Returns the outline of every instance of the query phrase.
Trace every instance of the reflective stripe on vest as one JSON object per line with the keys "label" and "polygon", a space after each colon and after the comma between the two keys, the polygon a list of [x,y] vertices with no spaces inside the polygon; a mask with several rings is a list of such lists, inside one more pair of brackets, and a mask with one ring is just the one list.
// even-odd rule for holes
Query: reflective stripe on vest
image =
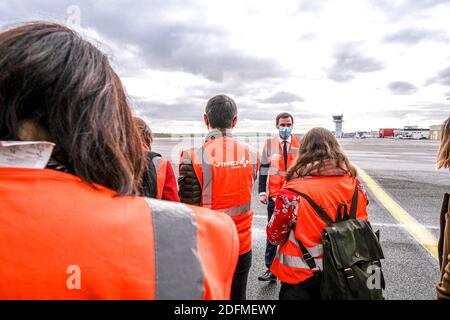
{"label": "reflective stripe on vest", "polygon": [[154,234],[155,270],[155,274],[156,290],[155,295],[156,299],[165,300],[188,300],[201,299],[204,292],[204,272],[197,251],[197,225],[192,210],[185,205],[171,202],[159,201],[153,199],[145,198],[152,211],[152,215]]}
{"label": "reflective stripe on vest", "polygon": [[289,151],[288,153],[290,154],[297,155],[299,154],[300,150],[299,148],[292,147]]}
{"label": "reflective stripe on vest", "polygon": [[288,152],[288,160],[287,167],[286,169],[282,154],[282,148],[280,145],[279,137],[275,137],[266,140],[265,145],[265,153],[267,158],[269,162],[268,175],[268,190],[270,196],[275,197],[284,184],[288,169],[293,165],[298,157],[300,149],[298,137],[293,134]]}
{"label": "reflective stripe on vest", "polygon": [[[203,146],[195,150],[196,156],[198,161],[201,161],[202,167],[202,206],[208,208],[212,208],[212,192],[213,184],[211,162],[206,154]],[[248,212],[251,208],[251,202],[240,206],[222,209],[215,209],[224,212],[231,216],[237,216],[244,213]],[[250,154],[251,159],[250,159],[253,168],[252,173],[254,182],[256,180],[258,172],[258,160],[257,153],[253,151],[249,148],[247,148]]]}
{"label": "reflective stripe on vest", "polygon": [[[306,248],[312,257],[321,257],[323,254],[323,246],[320,244],[314,247],[306,247]],[[298,247],[298,243],[296,238],[295,237],[295,233],[292,229],[289,235],[289,240]],[[300,248],[297,249],[300,251]]]}
{"label": "reflective stripe on vest", "polygon": [[266,140],[267,144],[267,151],[266,155],[267,159],[271,160],[272,152],[272,148],[273,140],[274,138],[270,139],[268,139]]}
{"label": "reflective stripe on vest", "polygon": [[[280,264],[282,264],[291,267],[305,269],[310,269],[308,265],[304,259],[298,256],[292,256],[277,252],[277,256],[279,260]],[[322,270],[323,268],[323,262],[321,258],[315,258],[314,260],[316,265],[318,269]]]}
{"label": "reflective stripe on vest", "polygon": [[278,169],[274,167],[270,167],[269,172],[268,170],[269,175],[273,175],[286,176],[287,174],[287,172],[283,171],[279,171]]}
{"label": "reflective stripe on vest", "polygon": [[162,195],[163,193],[166,175],[167,165],[167,160],[163,159],[163,158],[158,156],[158,157],[153,158],[153,160],[152,160],[156,170],[157,184],[157,194],[156,198],[158,199],[162,199]]}
{"label": "reflective stripe on vest", "polygon": [[253,150],[250,146],[247,146],[247,150],[249,151],[250,157],[251,159],[250,160],[253,167],[253,178],[254,182],[257,178],[258,172],[258,159],[257,152]]}
{"label": "reflective stripe on vest", "polygon": [[248,203],[241,206],[234,207],[230,208],[222,209],[217,209],[215,210],[223,212],[230,216],[238,216],[247,212],[251,210],[251,203]]}
{"label": "reflective stripe on vest", "polygon": [[212,208],[212,171],[210,162],[208,156],[205,154],[203,146],[196,149],[197,160],[201,162],[202,166],[203,183],[202,184],[202,206],[208,208]]}
{"label": "reflective stripe on vest", "polygon": [[239,238],[239,254],[244,254],[250,252],[252,239],[251,230],[253,213],[251,209],[252,188],[257,174],[257,170],[260,162],[258,153],[252,153],[252,149],[232,137],[212,132],[208,135],[212,138],[205,141],[201,147],[193,148],[186,151],[189,155],[190,159],[193,164],[195,173],[201,187],[201,206],[223,212],[233,219]]}
{"label": "reflective stripe on vest", "polygon": [[[289,236],[289,240],[284,243],[280,246],[273,264],[271,270],[281,281],[294,284],[302,282],[306,280],[311,276],[311,272],[305,261],[294,235],[309,247],[306,248],[310,254],[314,259],[316,266],[323,269],[323,250],[321,238],[325,227],[324,222],[307,201],[302,198],[297,206],[298,210],[297,214],[295,230]],[[355,188],[355,179],[347,175],[339,177],[320,177],[308,179],[294,179],[286,183],[284,188],[307,195],[320,206],[324,206],[331,219],[335,222],[337,209],[340,203],[346,203],[350,204]],[[358,202],[357,219],[367,219],[366,201]]]}

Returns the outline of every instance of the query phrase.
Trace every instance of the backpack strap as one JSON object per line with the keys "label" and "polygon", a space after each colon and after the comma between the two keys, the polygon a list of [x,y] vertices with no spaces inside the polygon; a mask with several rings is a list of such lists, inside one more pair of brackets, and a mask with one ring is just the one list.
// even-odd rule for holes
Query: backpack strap
{"label": "backpack strap", "polygon": [[352,199],[350,213],[350,219],[351,219],[355,220],[357,215],[358,203],[358,195],[359,191],[358,188],[358,184],[356,184],[354,193]]}
{"label": "backpack strap", "polygon": [[303,258],[310,269],[313,270],[317,268],[317,266],[313,257],[312,256],[300,240],[296,238],[298,245],[301,251],[302,252]]}
{"label": "backpack strap", "polygon": [[[301,251],[304,259],[309,268],[312,270],[317,281],[320,281],[320,276],[321,272],[318,269],[314,259],[312,256],[300,240],[296,238],[296,240]],[[324,209],[323,209],[307,195],[303,193],[297,193],[308,202],[315,211],[319,216],[327,225],[331,226],[334,222],[325,211]]]}
{"label": "backpack strap", "polygon": [[306,263],[311,271],[313,271],[313,276],[318,283],[322,282],[321,281],[321,271],[317,266],[313,257],[312,256],[300,240],[296,238],[296,240],[301,251],[303,256],[303,259]]}
{"label": "backpack strap", "polygon": [[298,193],[299,195],[307,201],[319,216],[328,226],[330,226],[334,224],[334,222],[330,217],[325,211],[323,208],[322,208],[307,195],[302,193]]}

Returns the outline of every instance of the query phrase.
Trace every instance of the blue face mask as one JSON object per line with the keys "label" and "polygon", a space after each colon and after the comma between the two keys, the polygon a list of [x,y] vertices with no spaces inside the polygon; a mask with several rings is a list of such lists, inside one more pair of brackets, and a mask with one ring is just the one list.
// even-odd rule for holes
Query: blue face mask
{"label": "blue face mask", "polygon": [[292,127],[280,127],[279,130],[279,134],[282,139],[287,139],[291,136],[292,132]]}

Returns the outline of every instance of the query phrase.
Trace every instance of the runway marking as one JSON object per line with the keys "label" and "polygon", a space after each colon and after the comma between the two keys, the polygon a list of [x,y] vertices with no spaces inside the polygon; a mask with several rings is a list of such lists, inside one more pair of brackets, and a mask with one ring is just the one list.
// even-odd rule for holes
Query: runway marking
{"label": "runway marking", "polygon": [[[397,223],[384,223],[380,222],[380,223],[375,222],[370,224],[373,226],[380,227],[405,228],[405,225]],[[419,225],[421,224],[417,225],[411,225],[412,228],[419,228],[423,227],[430,230],[439,230],[440,228],[439,226],[423,225]],[[254,215],[253,217],[257,219],[262,219],[267,220],[267,216],[261,215]]]}
{"label": "runway marking", "polygon": [[405,228],[408,233],[413,236],[418,243],[423,247],[437,260],[438,260],[437,240],[433,234],[424,226],[421,224],[405,210],[391,197],[384,190],[380,185],[363,170],[357,166],[359,176],[373,194],[383,205],[394,218],[399,222],[401,226]]}
{"label": "runway marking", "polygon": [[[388,227],[401,228],[405,228],[405,225],[401,224],[387,223],[371,223],[372,226],[383,227]],[[431,230],[437,230],[441,229],[437,226],[421,225],[411,225],[411,227],[416,228],[424,227],[425,228]]]}

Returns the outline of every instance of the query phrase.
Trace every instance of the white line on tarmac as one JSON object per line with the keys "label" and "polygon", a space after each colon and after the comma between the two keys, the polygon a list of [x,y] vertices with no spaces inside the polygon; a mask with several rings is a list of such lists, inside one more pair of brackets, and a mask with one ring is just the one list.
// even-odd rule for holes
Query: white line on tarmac
{"label": "white line on tarmac", "polygon": [[[401,224],[387,223],[371,223],[372,226],[383,227],[391,227],[402,228],[406,228],[406,225]],[[424,228],[432,230],[437,230],[441,229],[437,226],[421,225],[408,225],[408,227],[415,228]]]}
{"label": "white line on tarmac", "polygon": [[[407,226],[403,224],[387,223],[383,223],[379,222],[381,223],[371,223],[372,226],[381,227],[403,228],[404,228]],[[426,229],[433,230],[439,230],[440,228],[439,226],[421,225],[420,224],[414,225],[410,224],[412,225],[408,225],[408,227],[415,228],[421,228],[425,227]],[[267,219],[267,216],[259,215],[254,215],[254,218],[261,219]]]}

